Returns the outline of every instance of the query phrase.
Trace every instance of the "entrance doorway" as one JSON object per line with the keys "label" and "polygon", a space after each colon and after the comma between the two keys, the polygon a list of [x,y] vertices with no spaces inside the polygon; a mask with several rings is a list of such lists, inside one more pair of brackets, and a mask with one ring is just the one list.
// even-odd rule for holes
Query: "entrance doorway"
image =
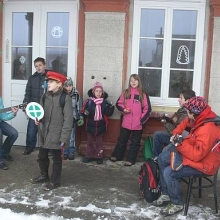
{"label": "entrance doorway", "polygon": [[[29,76],[35,72],[33,60],[38,57],[42,57],[46,59],[47,70],[49,69],[60,72],[71,77],[76,81],[77,30],[78,26],[78,5],[77,1],[44,1],[48,3],[32,1],[28,2],[18,3],[10,0],[4,3],[4,23],[3,56],[3,80],[2,89],[4,106],[7,107],[21,104],[23,102],[26,85]],[[25,145],[26,138],[27,120],[25,114],[21,111],[19,111],[17,117],[10,121],[9,123],[18,130],[19,136],[15,144],[18,145]]]}

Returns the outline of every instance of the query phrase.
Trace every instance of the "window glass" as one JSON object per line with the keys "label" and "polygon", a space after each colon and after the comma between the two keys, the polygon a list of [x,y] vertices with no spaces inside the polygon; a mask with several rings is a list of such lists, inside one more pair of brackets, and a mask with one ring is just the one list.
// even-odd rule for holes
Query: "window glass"
{"label": "window glass", "polygon": [[197,18],[197,11],[179,10],[174,10],[173,15],[173,26],[172,37],[175,38],[190,39],[194,39],[196,38]]}
{"label": "window glass", "polygon": [[174,40],[172,41],[171,50],[171,62],[170,64],[171,68],[189,69],[193,69],[194,67],[195,46],[195,41],[188,41],[178,40]]}
{"label": "window glass", "polygon": [[182,90],[188,89],[192,89],[193,79],[193,71],[188,71],[176,70],[172,70],[171,72],[170,70],[170,75],[169,92],[169,96],[170,98],[174,98],[178,97]]}
{"label": "window glass", "polygon": [[142,9],[141,12],[141,16],[140,33],[140,37],[161,37],[162,34],[163,36],[164,30],[164,24],[165,10],[153,9]]}
{"label": "window glass", "polygon": [[140,45],[139,62],[139,66],[145,67],[143,66],[150,67],[161,67],[162,65],[162,60],[163,44],[163,40],[157,39],[159,40],[149,39],[140,39]]}
{"label": "window glass", "polygon": [[25,12],[20,12],[18,13],[13,13],[12,20],[12,47],[11,45],[12,66],[11,71],[12,69],[11,75],[12,79],[21,80],[27,80],[32,73],[32,47],[33,25],[33,13]]}
{"label": "window glass", "polygon": [[148,95],[155,97],[160,97],[161,93],[161,76],[162,71],[159,69],[147,69],[139,68],[139,70],[138,75],[139,75],[143,85],[144,90],[147,91]]}
{"label": "window glass", "polygon": [[159,9],[141,9],[140,37],[139,40],[139,68],[138,72],[142,80],[143,86],[145,90],[151,96],[160,97],[161,93],[161,88],[162,72],[161,68],[163,64],[162,65],[163,54],[164,30],[165,14],[165,10]]}

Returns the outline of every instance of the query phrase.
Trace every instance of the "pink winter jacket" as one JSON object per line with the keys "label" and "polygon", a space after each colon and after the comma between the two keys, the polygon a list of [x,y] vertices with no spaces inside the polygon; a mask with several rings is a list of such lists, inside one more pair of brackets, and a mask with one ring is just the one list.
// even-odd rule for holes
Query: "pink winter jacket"
{"label": "pink winter jacket", "polygon": [[[151,111],[151,106],[150,101],[148,96],[144,92],[144,98],[142,102],[142,103],[138,100],[140,99],[139,92],[137,88],[132,88],[131,86],[130,90],[130,94],[131,94],[129,99],[125,99],[124,95],[124,91],[121,95],[118,100],[116,104],[117,109],[123,113],[122,126],[124,128],[131,130],[142,130],[142,126],[148,119],[150,115]],[[125,108],[130,108],[130,112],[125,114],[124,112],[123,112]]]}

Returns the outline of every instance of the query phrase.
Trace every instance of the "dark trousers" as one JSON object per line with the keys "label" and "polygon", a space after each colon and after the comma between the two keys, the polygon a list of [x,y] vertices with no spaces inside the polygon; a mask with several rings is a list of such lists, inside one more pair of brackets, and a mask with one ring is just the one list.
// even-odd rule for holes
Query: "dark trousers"
{"label": "dark trousers", "polygon": [[[53,148],[52,153],[53,157],[52,155],[53,164],[51,178],[51,183],[56,184],[60,184],[61,182],[62,161],[61,154],[61,150],[54,150]],[[43,175],[48,175],[48,172],[50,160],[49,161],[48,155],[49,149],[47,149],[40,147],[38,157],[38,161],[42,176]]]}
{"label": "dark trousers", "polygon": [[118,160],[122,160],[124,155],[129,137],[131,136],[131,144],[127,154],[126,161],[130,161],[133,165],[136,161],[137,156],[140,146],[142,131],[143,130],[131,130],[121,127],[120,134],[117,144],[112,154],[112,157],[114,157]]}
{"label": "dark trousers", "polygon": [[26,143],[26,150],[31,151],[36,147],[37,139],[38,127],[39,126],[35,125],[35,121],[33,119],[29,119],[27,128]]}
{"label": "dark trousers", "polygon": [[[103,151],[102,138],[102,134],[97,136],[92,135],[89,133],[87,133],[87,142],[86,157],[91,158],[103,158]],[[96,144],[94,147],[94,139]]]}

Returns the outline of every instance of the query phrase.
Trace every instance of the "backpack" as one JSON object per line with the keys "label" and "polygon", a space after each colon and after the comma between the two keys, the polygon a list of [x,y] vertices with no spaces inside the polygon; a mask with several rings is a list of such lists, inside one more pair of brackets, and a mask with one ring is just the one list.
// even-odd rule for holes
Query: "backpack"
{"label": "backpack", "polygon": [[[65,105],[65,100],[67,93],[63,91],[60,96],[59,101],[60,105],[62,109],[62,113]],[[45,98],[46,98],[45,93],[44,93],[42,97],[42,102],[44,108]]]}
{"label": "backpack", "polygon": [[159,197],[161,192],[159,184],[159,171],[157,163],[152,159],[150,158],[148,159],[147,159],[141,167],[141,169],[139,172],[139,188],[141,196],[148,202],[150,203],[154,201]]}

